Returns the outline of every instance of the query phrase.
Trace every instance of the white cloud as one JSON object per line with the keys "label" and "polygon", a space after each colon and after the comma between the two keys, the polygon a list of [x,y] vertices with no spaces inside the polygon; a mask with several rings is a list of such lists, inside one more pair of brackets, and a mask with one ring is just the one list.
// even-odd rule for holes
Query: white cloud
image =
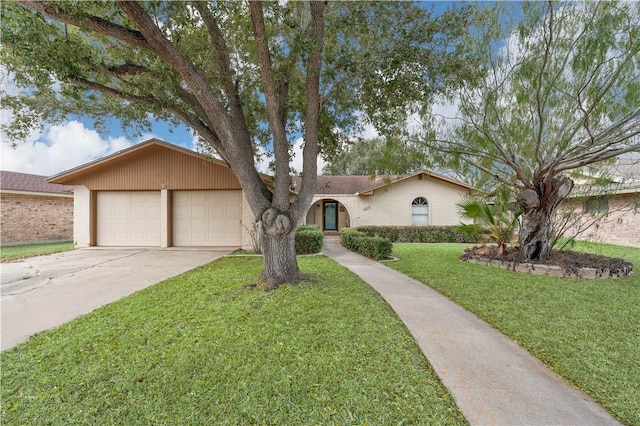
{"label": "white cloud", "polygon": [[14,148],[4,141],[1,145],[2,161],[1,168],[5,170],[43,175],[53,175],[131,146],[133,143],[124,137],[110,138],[104,139],[94,130],[88,129],[81,123],[77,121],[71,121],[64,124],[52,126],[46,129],[42,135],[20,143]]}
{"label": "white cloud", "polygon": [[367,122],[364,126],[363,130],[358,136],[366,140],[367,140],[379,137],[380,135],[377,130],[372,124],[368,123]]}
{"label": "white cloud", "polygon": [[257,148],[258,154],[257,158],[255,161],[256,168],[259,173],[272,174],[272,171],[269,170],[269,164],[273,158],[273,153],[268,151],[259,145]]}
{"label": "white cloud", "polygon": [[[293,151],[290,163],[290,165],[298,174],[302,172],[303,166],[303,157],[302,153],[303,149],[304,141],[302,138],[298,138],[293,146]],[[325,165],[325,162],[319,154],[317,161],[317,167],[318,173],[321,173]]]}

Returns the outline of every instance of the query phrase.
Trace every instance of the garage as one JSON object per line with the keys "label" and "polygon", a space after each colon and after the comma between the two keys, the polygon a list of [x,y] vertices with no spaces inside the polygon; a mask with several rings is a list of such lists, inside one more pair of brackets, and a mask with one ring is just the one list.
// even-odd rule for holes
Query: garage
{"label": "garage", "polygon": [[203,246],[238,247],[242,245],[241,222],[240,224],[242,198],[240,190],[202,190],[198,191],[173,191],[173,246]]}
{"label": "garage", "polygon": [[[249,235],[242,227],[242,223],[254,223],[253,213],[247,204],[240,184],[226,163],[179,146],[152,139],[67,171],[48,179],[52,183],[74,185],[74,240],[76,247],[102,246],[119,247],[133,246],[166,248],[171,247],[190,247],[251,248]],[[271,178],[262,175],[264,183],[270,186]]]}
{"label": "garage", "polygon": [[159,191],[98,191],[97,196],[97,206],[96,241],[98,246],[161,246],[161,207]]}

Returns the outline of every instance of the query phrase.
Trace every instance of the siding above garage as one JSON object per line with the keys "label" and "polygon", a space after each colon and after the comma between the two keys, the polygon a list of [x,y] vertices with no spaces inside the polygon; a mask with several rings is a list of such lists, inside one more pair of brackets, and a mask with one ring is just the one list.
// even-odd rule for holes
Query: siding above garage
{"label": "siding above garage", "polygon": [[192,151],[164,142],[153,139],[127,149],[50,178],[49,182],[70,185],[82,185],[91,190],[158,190],[162,189],[173,190],[223,189],[241,189],[239,182],[224,162],[202,156]]}

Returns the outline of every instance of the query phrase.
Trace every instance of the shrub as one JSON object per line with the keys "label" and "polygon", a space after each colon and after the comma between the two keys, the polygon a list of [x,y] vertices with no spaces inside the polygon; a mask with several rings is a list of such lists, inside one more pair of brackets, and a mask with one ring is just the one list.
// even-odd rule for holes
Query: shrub
{"label": "shrub", "polygon": [[361,254],[367,257],[381,260],[390,257],[393,247],[392,243],[388,238],[376,237],[370,237],[356,229],[347,228],[342,230],[340,236],[340,241],[343,246],[350,250]]}
{"label": "shrub", "polygon": [[394,242],[411,242],[434,243],[473,243],[478,242],[479,237],[479,233],[471,235],[460,231],[457,226],[361,226],[356,229],[369,237],[379,237],[386,238]]}
{"label": "shrub", "polygon": [[314,225],[303,225],[296,231],[295,240],[295,246],[296,254],[311,254],[320,252],[323,247],[324,234]]}

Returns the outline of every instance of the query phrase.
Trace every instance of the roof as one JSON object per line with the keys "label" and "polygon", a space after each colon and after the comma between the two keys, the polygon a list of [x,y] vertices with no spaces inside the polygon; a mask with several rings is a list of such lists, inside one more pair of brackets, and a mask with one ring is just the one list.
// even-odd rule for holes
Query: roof
{"label": "roof", "polygon": [[[380,176],[373,178],[367,175],[325,175],[317,176],[315,194],[371,195],[372,191],[421,175],[425,175],[431,178],[446,182],[468,189],[475,189],[467,184],[450,178],[426,171],[420,171],[415,173],[403,176]],[[293,177],[294,190],[297,192],[301,183],[301,177]]]}
{"label": "roof", "polygon": [[[137,153],[142,153],[152,147],[158,146],[176,151],[200,159],[204,159],[225,167],[229,168],[228,164],[223,161],[204,154],[201,154],[174,144],[153,138],[93,161],[62,172],[49,178],[48,182],[67,182],[71,179],[91,171],[98,166],[102,166],[115,160]],[[272,181],[270,176],[263,174],[259,175],[268,186]]]}
{"label": "roof", "polygon": [[627,158],[618,158],[616,163],[608,167],[608,173],[618,181],[622,182],[626,182],[632,185],[640,183],[640,157],[633,158],[629,157]]}
{"label": "roof", "polygon": [[49,182],[59,182],[66,181],[75,176],[81,175],[95,167],[122,157],[127,156],[139,151],[143,151],[153,146],[160,146],[174,150],[189,155],[199,158],[205,158],[228,167],[223,161],[215,159],[176,145],[153,138],[148,140],[92,161],[62,172],[53,176],[48,179]]}
{"label": "roof", "polygon": [[[589,177],[576,180],[576,184],[572,196],[577,197],[619,194],[636,193],[640,192],[640,156],[630,156],[628,157],[618,157],[615,163],[601,166],[596,166],[596,173],[586,168],[585,174]],[[610,184],[602,184],[594,185],[593,181],[588,180],[597,178],[602,177],[610,181]]]}
{"label": "roof", "polygon": [[5,190],[30,192],[60,194],[73,194],[73,186],[56,184],[47,182],[47,178],[46,176],[7,171],[0,171],[0,189]]}

